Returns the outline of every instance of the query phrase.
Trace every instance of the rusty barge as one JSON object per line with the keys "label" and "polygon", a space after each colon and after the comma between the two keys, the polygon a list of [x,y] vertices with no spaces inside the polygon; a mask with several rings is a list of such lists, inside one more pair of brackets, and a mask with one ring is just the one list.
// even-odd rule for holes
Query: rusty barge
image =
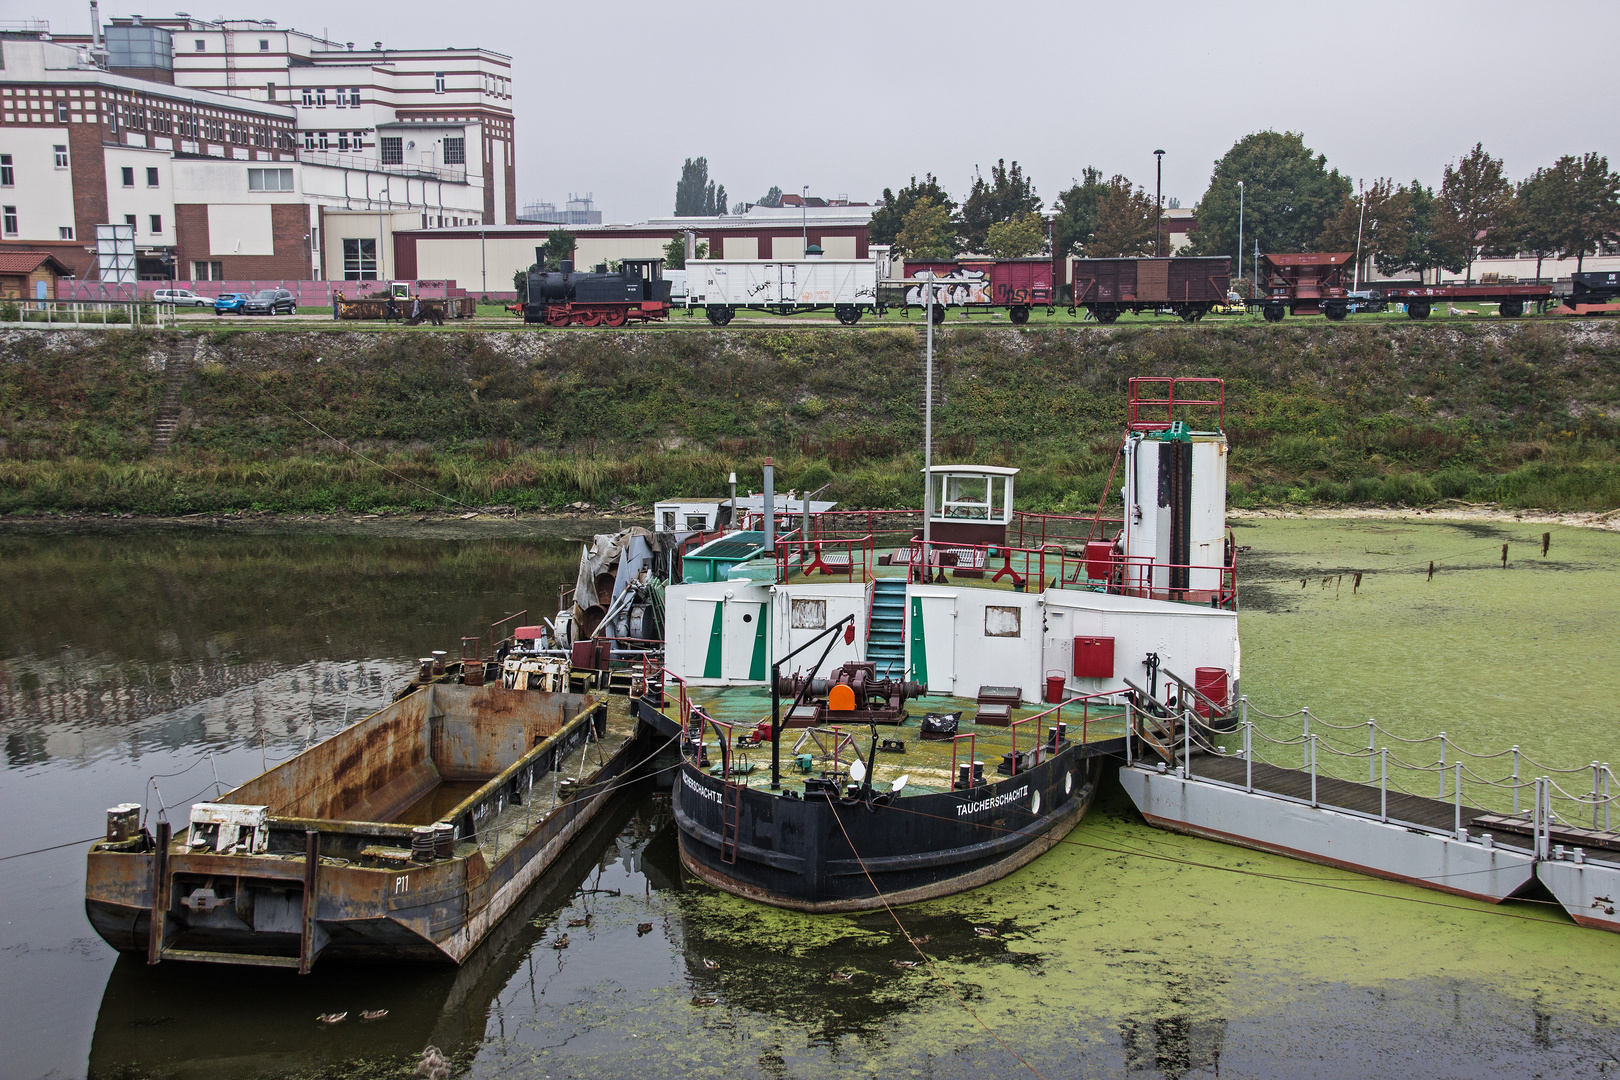
{"label": "rusty barge", "polygon": [[631,782],[644,751],[621,707],[611,710],[603,696],[438,682],[427,685],[269,769],[212,802],[197,803],[179,828],[164,820],[143,826],[140,806],[126,803],[109,811],[107,837],[93,844],[88,855],[85,910],[96,931],[112,946],[156,962],[177,960],[284,967],[307,973],[319,957],[462,964],[620,788]]}

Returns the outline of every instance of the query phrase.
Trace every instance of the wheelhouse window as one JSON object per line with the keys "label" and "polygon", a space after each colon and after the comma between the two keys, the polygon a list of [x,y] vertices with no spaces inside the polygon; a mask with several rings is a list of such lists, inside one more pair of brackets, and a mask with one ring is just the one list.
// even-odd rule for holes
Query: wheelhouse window
{"label": "wheelhouse window", "polygon": [[344,238],[343,243],[345,280],[377,280],[376,240],[368,238]]}

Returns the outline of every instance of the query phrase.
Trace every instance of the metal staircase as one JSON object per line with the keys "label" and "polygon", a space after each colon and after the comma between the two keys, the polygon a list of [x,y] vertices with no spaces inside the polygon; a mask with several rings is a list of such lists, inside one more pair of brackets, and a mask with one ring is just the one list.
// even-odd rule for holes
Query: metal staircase
{"label": "metal staircase", "polygon": [[906,583],[903,579],[876,578],[867,646],[867,660],[877,663],[876,673],[879,678],[904,678],[905,667],[904,622],[905,617]]}

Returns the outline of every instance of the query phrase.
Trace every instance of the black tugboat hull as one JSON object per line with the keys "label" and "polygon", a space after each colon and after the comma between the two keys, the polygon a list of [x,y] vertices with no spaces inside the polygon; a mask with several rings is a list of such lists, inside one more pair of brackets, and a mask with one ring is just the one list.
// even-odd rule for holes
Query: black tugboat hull
{"label": "black tugboat hull", "polygon": [[1099,760],[1071,747],[1018,774],[962,791],[893,798],[888,801],[791,799],[749,789],[732,790],[736,802],[735,853],[726,820],[724,784],[687,763],[682,765],[673,800],[682,860],[689,871],[713,886],[755,901],[807,912],[855,911],[940,897],[987,884],[1015,871],[1058,843],[1080,822],[1095,796],[1100,775]]}

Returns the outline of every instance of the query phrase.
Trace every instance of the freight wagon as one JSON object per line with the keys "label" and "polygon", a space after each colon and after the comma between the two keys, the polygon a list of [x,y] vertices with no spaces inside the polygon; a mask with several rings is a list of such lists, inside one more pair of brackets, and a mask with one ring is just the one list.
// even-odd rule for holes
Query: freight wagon
{"label": "freight wagon", "polygon": [[[1303,315],[1320,314],[1333,321],[1342,320],[1360,305],[1348,286],[1352,284],[1353,252],[1273,254],[1262,256],[1263,291],[1262,312],[1267,321],[1278,322],[1287,314]],[[1499,304],[1499,313],[1506,318],[1520,317],[1530,303],[1546,304],[1553,293],[1548,285],[1488,284],[1397,287],[1384,289],[1377,295],[1383,303],[1405,303],[1409,319],[1427,319],[1436,303],[1466,302]]]}
{"label": "freight wagon", "polygon": [[727,326],[739,308],[758,309],[784,315],[831,309],[842,324],[855,325],[865,312],[878,310],[878,265],[876,260],[839,260],[815,258],[789,261],[735,260],[687,260],[687,308],[701,308],[714,326]]}
{"label": "freight wagon", "polygon": [[1199,320],[1216,306],[1226,304],[1231,279],[1229,258],[1221,257],[1189,257],[1078,259],[1072,261],[1073,298],[1070,309],[1085,308],[1101,323],[1112,323],[1122,312],[1167,309],[1190,323]]}
{"label": "freight wagon", "polygon": [[927,305],[924,276],[931,273],[935,276],[933,319],[937,322],[943,322],[948,306],[971,309],[1005,307],[1011,321],[1020,324],[1027,322],[1031,307],[1036,305],[1053,306],[1055,298],[1052,261],[1044,257],[994,260],[905,260],[903,304],[908,309]]}

